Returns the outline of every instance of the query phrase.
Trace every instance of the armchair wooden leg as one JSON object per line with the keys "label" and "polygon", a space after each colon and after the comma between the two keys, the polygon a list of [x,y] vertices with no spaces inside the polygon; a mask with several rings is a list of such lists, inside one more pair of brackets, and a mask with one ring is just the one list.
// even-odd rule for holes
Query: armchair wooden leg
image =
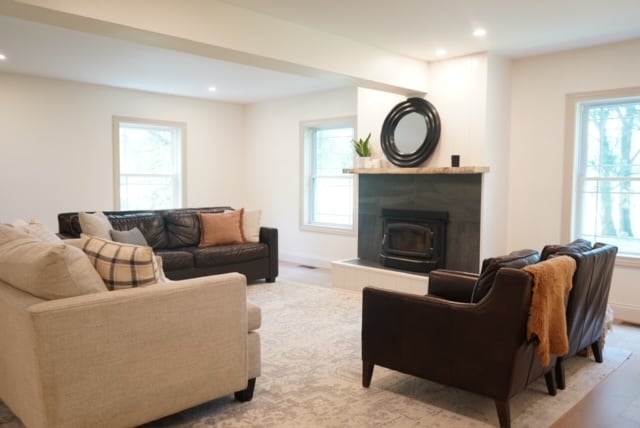
{"label": "armchair wooden leg", "polygon": [[370,385],[372,378],[374,368],[374,364],[366,361],[363,361],[363,366],[362,383],[363,387],[368,388]]}
{"label": "armchair wooden leg", "polygon": [[238,391],[234,393],[235,400],[242,402],[247,402],[252,400],[256,382],[256,378],[251,378],[248,382],[247,388],[241,391]]}
{"label": "armchair wooden leg", "polygon": [[495,399],[495,405],[498,415],[500,426],[502,428],[511,428],[510,419],[510,409],[509,400],[501,400]]}
{"label": "armchair wooden leg", "polygon": [[549,395],[554,396],[557,394],[556,381],[555,383],[554,374],[554,368],[550,368],[548,372],[546,373],[545,374],[545,380],[547,388]]}
{"label": "armchair wooden leg", "polygon": [[556,384],[558,389],[564,390],[566,386],[565,379],[565,375],[563,361],[565,360],[561,357],[558,357],[556,361],[555,370],[555,376]]}
{"label": "armchair wooden leg", "polygon": [[602,350],[600,338],[599,339],[592,343],[591,345],[591,349],[593,353],[596,362],[601,363],[603,362]]}

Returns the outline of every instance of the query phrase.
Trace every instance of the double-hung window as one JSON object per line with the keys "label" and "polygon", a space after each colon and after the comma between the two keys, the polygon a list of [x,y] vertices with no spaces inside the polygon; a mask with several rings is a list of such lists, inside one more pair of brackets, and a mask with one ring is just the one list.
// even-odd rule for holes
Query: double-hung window
{"label": "double-hung window", "polygon": [[184,143],[186,124],[114,117],[114,137],[115,201],[116,209],[127,210],[178,208],[183,206],[184,190]]}
{"label": "double-hung window", "polygon": [[350,174],[344,174],[342,170],[353,166],[354,149],[352,143],[355,133],[354,119],[338,120],[302,124],[303,144],[303,203],[301,219],[301,227],[306,230],[324,231],[336,233],[354,233],[354,177]]}
{"label": "double-hung window", "polygon": [[576,129],[575,138],[576,158],[576,170],[574,183],[573,236],[608,243],[618,246],[619,254],[640,258],[640,96],[594,98],[590,100],[587,95],[575,103]]}

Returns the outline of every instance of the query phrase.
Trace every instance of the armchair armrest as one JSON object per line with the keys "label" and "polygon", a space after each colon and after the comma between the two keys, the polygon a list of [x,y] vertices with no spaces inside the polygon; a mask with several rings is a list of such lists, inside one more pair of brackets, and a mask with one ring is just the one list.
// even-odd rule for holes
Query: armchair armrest
{"label": "armchair armrest", "polygon": [[[37,366],[34,370],[38,375],[44,408],[52,412],[48,416],[49,424],[57,426],[74,425],[74,415],[86,414],[85,406],[92,405],[91,420],[84,420],[82,424],[89,426],[108,419],[113,426],[133,426],[227,394],[245,389],[247,385],[247,335],[246,280],[243,275],[233,273],[171,282],[145,287],[98,293],[39,303],[27,308],[35,337],[32,344]],[[144,396],[145,406],[131,406],[139,398]],[[129,409],[120,415],[112,409]]]}
{"label": "armchair armrest", "polygon": [[[366,287],[363,291],[362,338],[362,358],[364,362],[383,366],[406,373],[495,397],[494,385],[486,379],[504,379],[522,371],[515,369],[524,361],[530,361],[536,345],[526,343],[526,326],[531,296],[532,282],[527,273],[516,269],[503,268],[497,275],[495,285],[486,298],[476,304],[455,302],[428,295],[420,296]],[[526,383],[526,374],[511,380],[517,383]],[[511,384],[509,380],[503,387],[508,390]]]}
{"label": "armchair armrest", "polygon": [[439,269],[429,272],[429,289],[428,294],[434,296],[440,297],[448,300],[467,303],[471,301],[472,292],[479,275],[473,273],[442,269]]}

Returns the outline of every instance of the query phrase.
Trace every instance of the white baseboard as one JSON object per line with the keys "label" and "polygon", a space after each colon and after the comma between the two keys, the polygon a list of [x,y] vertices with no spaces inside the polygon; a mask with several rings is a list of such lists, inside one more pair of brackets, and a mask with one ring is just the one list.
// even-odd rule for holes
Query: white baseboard
{"label": "white baseboard", "polygon": [[330,269],[331,267],[331,261],[321,258],[312,257],[308,257],[302,256],[298,254],[285,252],[280,251],[279,256],[280,260],[296,264],[303,265],[311,266]]}
{"label": "white baseboard", "polygon": [[640,325],[640,307],[636,306],[613,303],[610,302],[609,305],[613,308],[614,312],[614,318],[617,320]]}

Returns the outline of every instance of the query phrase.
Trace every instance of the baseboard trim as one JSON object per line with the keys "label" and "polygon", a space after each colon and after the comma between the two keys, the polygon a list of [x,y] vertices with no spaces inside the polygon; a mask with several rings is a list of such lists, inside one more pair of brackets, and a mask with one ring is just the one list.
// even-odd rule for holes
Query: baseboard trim
{"label": "baseboard trim", "polygon": [[296,264],[312,266],[317,267],[331,269],[331,261],[325,259],[312,257],[305,257],[298,254],[284,252],[280,251],[279,258],[280,260]]}
{"label": "baseboard trim", "polygon": [[610,302],[609,305],[613,308],[614,312],[614,318],[617,320],[634,324],[640,325],[640,307],[615,303]]}

